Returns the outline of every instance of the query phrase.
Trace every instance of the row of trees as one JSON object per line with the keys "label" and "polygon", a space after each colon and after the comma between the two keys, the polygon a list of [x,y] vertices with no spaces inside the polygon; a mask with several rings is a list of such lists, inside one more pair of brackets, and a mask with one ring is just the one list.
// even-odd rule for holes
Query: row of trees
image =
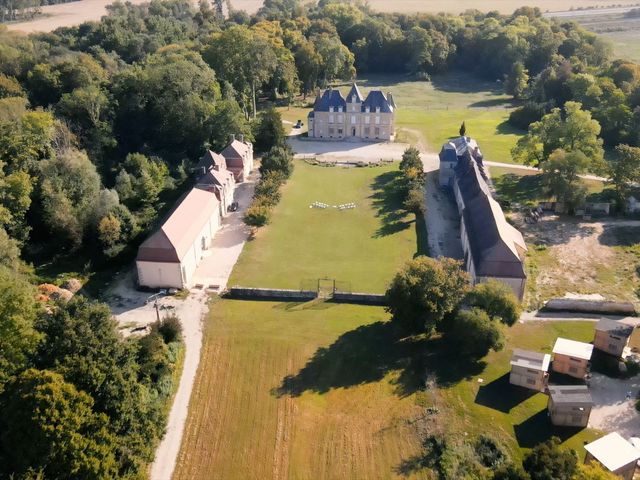
{"label": "row of trees", "polygon": [[520,138],[517,144],[512,150],[512,155],[515,160],[541,168],[543,175],[543,182],[551,195],[573,207],[580,205],[586,197],[587,189],[579,175],[590,172],[598,173],[609,178],[614,188],[619,208],[623,211],[627,200],[632,193],[634,184],[640,181],[640,148],[622,144],[616,146],[615,153],[605,160],[604,155],[603,141],[600,137],[601,125],[579,102],[567,101],[562,108],[555,108],[539,120],[530,124],[526,135]]}
{"label": "row of trees", "polygon": [[262,114],[256,136],[256,146],[272,146],[262,158],[260,168],[260,179],[256,185],[252,203],[245,213],[244,220],[247,225],[258,228],[269,223],[272,210],[281,199],[280,189],[293,172],[293,153],[290,147],[286,142],[286,136],[280,114],[272,108]]}
{"label": "row of trees", "polygon": [[473,444],[450,436],[429,435],[423,443],[423,453],[416,465],[411,465],[412,469],[427,467],[435,471],[441,480],[455,480],[463,478],[470,480],[614,480],[618,477],[605,470],[597,463],[579,464],[577,452],[570,450],[562,449],[559,438],[553,437],[535,446],[524,458],[522,465],[511,460],[505,449],[491,437],[482,434]]}
{"label": "row of trees", "polygon": [[44,307],[36,302],[35,288],[16,271],[3,264],[0,268],[0,477],[25,478],[94,479],[141,478],[164,429],[168,401],[174,389],[174,368],[181,350],[181,327],[177,318],[168,318],[152,326],[151,333],[145,337],[125,340],[119,335],[109,307],[77,296],[67,303],[62,302]]}

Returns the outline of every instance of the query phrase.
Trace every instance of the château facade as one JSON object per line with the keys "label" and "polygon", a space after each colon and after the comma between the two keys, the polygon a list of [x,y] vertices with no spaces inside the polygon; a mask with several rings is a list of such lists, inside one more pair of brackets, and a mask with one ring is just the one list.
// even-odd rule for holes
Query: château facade
{"label": "ch\u00e2teau facade", "polygon": [[339,90],[329,88],[316,98],[313,110],[308,116],[308,134],[309,138],[326,139],[355,139],[392,141],[395,137],[395,112],[397,108],[391,93],[384,94],[381,90],[371,90],[365,99],[357,86],[354,82],[345,100]]}

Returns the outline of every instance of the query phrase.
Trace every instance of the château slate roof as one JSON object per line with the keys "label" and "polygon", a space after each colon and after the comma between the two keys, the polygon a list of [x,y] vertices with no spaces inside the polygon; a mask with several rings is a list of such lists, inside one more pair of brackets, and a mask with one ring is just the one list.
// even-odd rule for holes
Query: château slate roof
{"label": "ch\u00e2teau slate roof", "polygon": [[[351,103],[353,103],[357,102],[358,103],[362,103],[364,98],[361,93],[356,83],[354,82],[349,92],[346,97],[347,101]],[[354,96],[355,98],[355,102],[354,102]]]}
{"label": "ch\u00e2teau slate roof", "polygon": [[526,278],[522,257],[526,247],[522,234],[507,222],[501,207],[493,198],[478,164],[469,155],[459,161],[455,168],[456,179],[463,205],[462,215],[469,242],[469,246],[474,264],[476,276],[483,277]]}
{"label": "ch\u00e2teau slate roof", "polygon": [[383,92],[378,90],[370,91],[366,99],[362,105],[362,111],[366,111],[366,107],[369,107],[371,112],[375,112],[377,107],[380,107],[380,112],[385,113],[392,113],[393,109]]}
{"label": "ch\u00e2teau slate roof", "polygon": [[318,95],[314,104],[313,110],[309,115],[311,118],[313,112],[328,112],[331,106],[336,110],[341,106],[346,113],[346,105],[347,101],[351,101],[351,97],[355,95],[358,103],[361,103],[360,108],[360,112],[366,112],[367,106],[373,114],[378,106],[381,113],[392,113],[396,107],[391,94],[388,99],[383,92],[379,90],[371,90],[364,101],[358,86],[354,82],[346,98],[342,96],[341,91],[330,88],[324,91],[322,95]]}
{"label": "ch\u00e2teau slate roof", "polygon": [[328,112],[330,107],[336,108],[343,107],[343,110],[346,110],[346,102],[344,98],[339,90],[335,90],[330,88],[324,91],[322,95],[317,98],[313,109],[315,111],[324,111]]}

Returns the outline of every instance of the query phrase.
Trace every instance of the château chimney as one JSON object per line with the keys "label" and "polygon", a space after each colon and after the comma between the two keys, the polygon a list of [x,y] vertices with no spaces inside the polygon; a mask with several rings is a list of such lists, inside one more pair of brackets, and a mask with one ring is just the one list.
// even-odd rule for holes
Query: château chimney
{"label": "ch\u00e2teau chimney", "polygon": [[235,139],[235,134],[229,134],[229,141],[230,143],[234,141]]}
{"label": "ch\u00e2teau chimney", "polygon": [[244,135],[242,134],[238,134],[238,140],[243,143],[244,143]]}

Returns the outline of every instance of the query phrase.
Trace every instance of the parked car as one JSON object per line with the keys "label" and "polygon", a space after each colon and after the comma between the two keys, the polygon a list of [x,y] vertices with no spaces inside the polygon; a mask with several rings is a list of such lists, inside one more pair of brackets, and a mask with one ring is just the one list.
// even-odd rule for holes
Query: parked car
{"label": "parked car", "polygon": [[237,211],[238,209],[238,202],[233,202],[229,205],[228,210],[228,211],[233,212]]}

